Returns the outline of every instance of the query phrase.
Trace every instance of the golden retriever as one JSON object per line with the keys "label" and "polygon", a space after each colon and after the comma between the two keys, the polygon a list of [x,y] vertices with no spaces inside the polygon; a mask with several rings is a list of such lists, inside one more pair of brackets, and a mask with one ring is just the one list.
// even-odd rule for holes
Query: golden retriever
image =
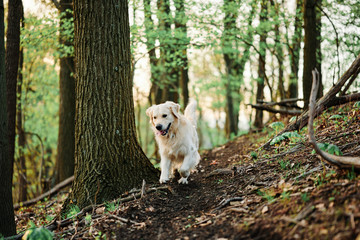
{"label": "golden retriever", "polygon": [[159,147],[159,151],[161,158],[160,166],[161,170],[160,183],[166,183],[169,179],[173,177],[173,173],[177,169],[181,177],[178,182],[183,184],[187,184],[191,170],[195,170],[196,165],[200,162],[200,156],[198,152],[199,144],[198,136],[196,130],[196,108],[197,104],[195,100],[190,99],[190,102],[186,108],[183,116],[180,112],[180,105],[170,101],[149,107],[146,111],[147,116],[149,116],[155,136],[157,142]]}

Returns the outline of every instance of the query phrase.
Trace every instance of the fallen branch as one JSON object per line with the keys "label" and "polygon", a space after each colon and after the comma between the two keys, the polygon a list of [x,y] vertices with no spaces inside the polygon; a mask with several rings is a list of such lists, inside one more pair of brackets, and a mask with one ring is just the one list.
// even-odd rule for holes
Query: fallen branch
{"label": "fallen branch", "polygon": [[233,197],[235,198],[226,199],[228,200],[223,199],[220,203],[219,206],[214,209],[213,212],[215,211],[223,208],[230,204],[230,202],[235,201],[241,201],[245,198],[241,197]]}
{"label": "fallen branch", "polygon": [[354,167],[355,168],[360,169],[360,157],[355,157],[341,156],[333,155],[321,150],[318,146],[314,135],[313,122],[315,111],[315,106],[316,96],[319,85],[319,74],[317,70],[313,70],[315,71],[312,71],[313,79],[312,87],[309,104],[309,116],[308,127],[309,141],[312,145],[318,155],[319,155],[325,160],[331,164],[335,165],[341,168],[350,168]]}
{"label": "fallen branch", "polygon": [[[315,106],[314,113],[313,117],[315,118],[321,114],[324,110],[337,105],[342,104],[353,101],[356,101],[360,99],[360,93],[351,94],[339,97],[336,97],[336,94],[340,92],[341,89],[348,80],[353,78],[353,77],[357,76],[360,70],[360,53],[355,60],[349,68],[341,77],[338,81],[322,98],[318,100]],[[299,116],[297,120],[287,125],[287,127],[276,135],[274,138],[286,132],[293,131],[299,131],[308,124],[309,115],[309,111],[305,111]],[[265,148],[265,149],[269,148],[271,142],[273,138],[269,140],[259,148]]]}
{"label": "fallen branch", "polygon": [[20,207],[27,206],[34,204],[43,199],[49,196],[51,196],[72,183],[74,179],[74,176],[71,176],[60,183],[56,185],[51,189],[43,194],[35,198],[24,202],[18,203],[14,205],[14,210],[16,210],[20,208]]}
{"label": "fallen branch", "polygon": [[267,112],[276,113],[287,115],[299,115],[303,112],[299,110],[294,110],[288,109],[290,110],[284,109],[276,109],[266,105],[262,104],[247,104],[249,105],[253,108],[260,110],[269,111]]}

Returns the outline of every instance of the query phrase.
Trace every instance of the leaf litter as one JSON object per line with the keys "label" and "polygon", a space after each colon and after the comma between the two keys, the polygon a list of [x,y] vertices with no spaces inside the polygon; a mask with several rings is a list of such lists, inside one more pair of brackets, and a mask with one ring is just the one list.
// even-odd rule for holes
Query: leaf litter
{"label": "leaf litter", "polygon": [[[122,197],[129,201],[102,205],[71,220],[69,224],[58,226],[53,230],[55,239],[196,239],[360,239],[360,173],[353,170],[343,170],[327,164],[313,153],[304,130],[299,133],[304,136],[304,140],[296,143],[288,141],[273,145],[270,150],[259,150],[258,147],[270,137],[270,130],[242,136],[212,150],[203,151],[197,173],[192,174],[188,185],[179,185],[175,180],[164,186],[146,184],[145,189],[153,188],[152,192],[139,194],[134,198],[130,197],[135,193],[128,193]],[[316,135],[317,141],[338,146],[344,155],[360,156],[360,110],[348,104],[327,111],[316,119]],[[37,226],[49,225],[58,215],[67,193],[61,193],[46,201],[16,211],[17,232],[25,231],[30,225],[30,220]]]}

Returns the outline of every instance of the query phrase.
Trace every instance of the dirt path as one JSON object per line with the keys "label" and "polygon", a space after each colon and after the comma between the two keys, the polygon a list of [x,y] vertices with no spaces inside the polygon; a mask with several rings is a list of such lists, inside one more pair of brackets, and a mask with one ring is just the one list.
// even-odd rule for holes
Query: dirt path
{"label": "dirt path", "polygon": [[[243,136],[223,146],[202,153],[202,158],[197,173],[192,174],[188,185],[179,185],[176,180],[166,185],[167,189],[148,194],[139,199],[117,205],[116,209],[93,213],[89,220],[80,219],[73,224],[55,231],[56,238],[71,239],[109,239],[266,239],[353,239],[360,240],[360,174],[353,171],[339,170],[321,161],[311,151],[310,145],[303,140],[301,144],[285,141],[276,145],[269,151],[252,152],[269,137],[267,132]],[[354,110],[350,109],[341,112],[342,120],[329,121],[329,116],[337,114],[338,110],[325,114],[317,120],[317,139],[321,142],[327,142],[338,145],[344,154],[360,155],[360,109]]]}

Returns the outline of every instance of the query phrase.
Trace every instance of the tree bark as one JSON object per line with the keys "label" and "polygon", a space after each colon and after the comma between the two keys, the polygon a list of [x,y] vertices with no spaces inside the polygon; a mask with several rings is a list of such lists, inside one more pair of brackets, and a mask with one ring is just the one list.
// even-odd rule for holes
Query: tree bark
{"label": "tree bark", "polygon": [[[21,100],[22,92],[23,74],[22,76],[23,62],[23,49],[21,48],[20,52],[19,69],[19,73],[17,87],[17,110],[16,125],[18,137],[18,142],[19,164],[19,201],[22,202],[27,200],[27,182],[26,165],[26,161],[25,157],[24,152],[26,141],[25,132],[23,124],[23,117]],[[22,13],[22,27],[24,27],[24,16]]]}
{"label": "tree bark", "polygon": [[135,126],[134,108],[130,70],[131,63],[130,56],[130,33],[127,1],[97,1],[75,0],[74,5],[75,45],[76,67],[76,93],[75,158],[75,171],[73,189],[63,208],[63,212],[66,212],[70,205],[74,204],[81,208],[94,204],[114,199],[126,191],[141,185],[143,178],[148,182],[155,182],[158,178],[158,172],[151,164],[137,142]]}
{"label": "tree bark", "polygon": [[[60,58],[60,73],[59,80],[60,94],[59,117],[59,126],[57,150],[56,169],[56,183],[61,182],[74,174],[74,168],[75,162],[74,158],[75,148],[75,138],[74,134],[75,128],[75,80],[73,75],[74,73],[74,57],[66,55]],[[72,10],[72,0],[62,0],[59,2],[60,6],[60,14],[63,14],[60,20],[60,31],[64,31],[64,21],[69,21],[73,17],[69,10]],[[59,43],[68,46],[72,46],[73,44],[64,34],[60,32]]]}
{"label": "tree bark", "polygon": [[[304,39],[304,56],[303,79],[303,93],[304,105],[307,109],[309,103],[309,99],[311,90],[312,72],[316,67],[321,74],[321,63],[320,40],[321,39],[320,32],[320,20],[317,16],[316,5],[316,0],[304,0],[304,28],[305,32]],[[319,88],[318,97],[322,95],[322,87]],[[320,87],[321,85],[321,77],[320,78]]]}
{"label": "tree bark", "polygon": [[7,121],[8,121],[7,112],[7,100],[6,85],[7,87],[6,78],[5,64],[4,21],[4,5],[2,0],[0,2],[0,106],[2,106],[0,112],[0,183],[1,181],[0,188],[0,232],[4,237],[15,235],[16,233],[16,227],[15,223],[14,214],[12,194],[12,183],[13,163],[9,155],[9,145],[8,130],[9,132]]}
{"label": "tree bark", "polygon": [[302,34],[302,13],[303,5],[302,0],[296,0],[296,11],[294,27],[294,34],[292,38],[292,42],[289,56],[290,58],[290,64],[291,68],[290,81],[288,91],[289,98],[297,98],[298,96],[298,81],[299,63],[301,46]]}
{"label": "tree bark", "polygon": [[[263,100],[264,98],[264,94],[263,90],[264,90],[265,73],[265,69],[266,47],[266,41],[267,35],[266,31],[262,30],[260,34],[259,58],[257,87],[256,102],[258,103],[259,100]],[[258,109],[256,109],[254,124],[255,127],[261,129],[263,126],[263,111]],[[266,0],[261,0],[260,24],[263,23],[267,20],[267,2]]]}

